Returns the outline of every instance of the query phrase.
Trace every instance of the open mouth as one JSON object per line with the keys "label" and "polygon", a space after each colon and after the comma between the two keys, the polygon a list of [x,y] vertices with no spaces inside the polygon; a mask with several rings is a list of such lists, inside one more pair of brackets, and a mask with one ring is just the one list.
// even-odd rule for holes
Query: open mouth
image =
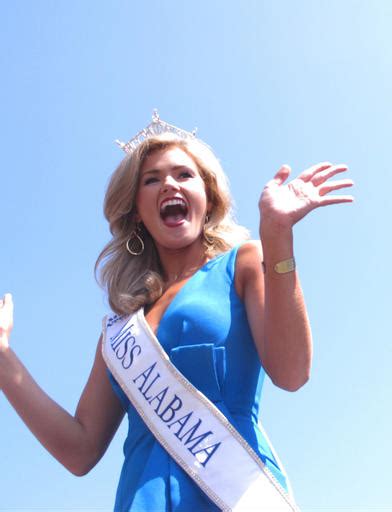
{"label": "open mouth", "polygon": [[186,202],[181,198],[174,198],[163,201],[160,207],[160,215],[165,224],[172,225],[176,225],[186,218],[188,212],[188,208]]}

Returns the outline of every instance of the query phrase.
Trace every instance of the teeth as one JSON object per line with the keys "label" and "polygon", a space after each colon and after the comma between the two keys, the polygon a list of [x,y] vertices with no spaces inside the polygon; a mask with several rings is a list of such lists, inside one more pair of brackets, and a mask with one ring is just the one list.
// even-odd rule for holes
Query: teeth
{"label": "teeth", "polygon": [[162,213],[167,206],[171,206],[180,205],[185,207],[186,205],[185,201],[183,199],[179,198],[172,198],[174,199],[169,199],[165,201],[161,204],[160,210]]}

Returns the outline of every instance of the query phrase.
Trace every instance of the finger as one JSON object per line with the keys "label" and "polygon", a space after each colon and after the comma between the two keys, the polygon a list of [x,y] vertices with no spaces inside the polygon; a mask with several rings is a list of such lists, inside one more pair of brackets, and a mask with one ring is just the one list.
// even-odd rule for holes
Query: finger
{"label": "finger", "polygon": [[334,165],[323,171],[321,171],[315,174],[311,179],[312,183],[317,186],[324,182],[335,175],[339,173],[347,171],[348,169],[347,165],[343,164],[338,164],[340,165]]}
{"label": "finger", "polygon": [[13,305],[12,296],[10,293],[6,293],[2,299],[0,299],[0,307],[8,307],[13,308]]}
{"label": "finger", "polygon": [[12,297],[11,293],[6,293],[4,296],[4,302],[7,304],[12,304]]}
{"label": "finger", "polygon": [[344,195],[340,196],[327,196],[322,199],[319,203],[319,206],[326,206],[335,204],[346,203],[350,203],[354,201],[354,197],[350,195]]}
{"label": "finger", "polygon": [[297,178],[301,179],[306,182],[310,180],[316,174],[332,166],[332,163],[328,162],[322,162],[317,164],[302,172]]}
{"label": "finger", "polygon": [[324,185],[320,187],[319,188],[319,192],[320,196],[323,196],[327,194],[332,191],[338,190],[344,188],[353,186],[354,184],[352,180],[347,179],[345,180],[337,180]]}
{"label": "finger", "polygon": [[291,168],[289,165],[283,164],[270,182],[274,182],[275,184],[282,185],[287,179],[291,172]]}

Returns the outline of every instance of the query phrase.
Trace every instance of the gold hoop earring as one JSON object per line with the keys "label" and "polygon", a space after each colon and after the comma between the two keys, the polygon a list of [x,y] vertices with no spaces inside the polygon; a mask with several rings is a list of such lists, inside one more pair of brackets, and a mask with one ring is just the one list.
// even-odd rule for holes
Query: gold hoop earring
{"label": "gold hoop earring", "polygon": [[142,254],[144,252],[144,248],[145,248],[144,242],[140,235],[138,234],[138,230],[140,233],[140,228],[139,226],[134,229],[126,243],[126,248],[129,253],[134,256],[138,256]]}

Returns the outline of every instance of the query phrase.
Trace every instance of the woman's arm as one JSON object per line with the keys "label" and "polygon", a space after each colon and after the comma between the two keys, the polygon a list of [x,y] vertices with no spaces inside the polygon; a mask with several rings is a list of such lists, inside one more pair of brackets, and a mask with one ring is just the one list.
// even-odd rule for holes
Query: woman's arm
{"label": "woman's arm", "polygon": [[12,300],[8,294],[0,303],[0,388],[16,411],[32,432],[51,454],[72,473],[79,476],[87,473],[98,461],[105,451],[120,423],[124,413],[119,400],[112,390],[102,358],[99,341],[92,370],[78,405],[74,417],[50,398],[38,385],[9,346],[9,337],[12,327]]}
{"label": "woman's arm", "polygon": [[294,391],[300,388],[308,380],[310,372],[312,349],[311,333],[300,283],[296,272],[277,276],[268,272],[264,275],[262,269],[263,254],[260,242],[250,242],[243,245],[238,252],[236,271],[237,290],[244,302],[251,331],[261,361],[265,370],[275,385],[290,391]]}
{"label": "woman's arm", "polygon": [[326,196],[328,192],[353,185],[351,180],[326,181],[331,177],[348,169],[345,165],[333,166],[327,162],[312,167],[284,186],[291,169],[284,165],[266,186],[259,203],[261,216],[260,223],[260,232],[261,246],[250,243],[242,246],[238,254],[236,277],[237,289],[244,301],[250,326],[262,364],[274,383],[279,387],[292,391],[299,389],[309,379],[312,353],[312,342],[310,326],[298,274],[295,270],[284,273],[275,272],[275,264],[294,257],[292,226],[316,207],[352,201],[352,196]]}

